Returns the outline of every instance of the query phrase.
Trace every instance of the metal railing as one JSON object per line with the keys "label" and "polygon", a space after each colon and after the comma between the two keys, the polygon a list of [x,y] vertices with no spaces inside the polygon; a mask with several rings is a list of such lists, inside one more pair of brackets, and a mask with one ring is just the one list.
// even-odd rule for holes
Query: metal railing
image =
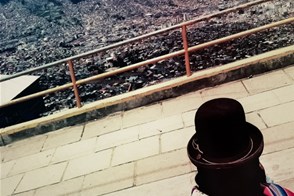
{"label": "metal railing", "polygon": [[[240,10],[256,5],[267,2],[271,1],[273,0],[258,0],[248,3],[244,4],[208,15],[192,20],[185,22],[166,28],[146,34],[130,39],[110,45],[84,53],[67,58],[47,64],[41,66],[20,72],[10,76],[0,79],[0,82],[45,69],[65,63],[69,64],[68,65],[71,79],[71,83],[69,83],[39,92],[13,100],[4,104],[0,105],[0,109],[1,108],[42,96],[52,93],[70,88],[73,88],[76,101],[76,105],[78,108],[82,106],[79,94],[78,87],[80,85],[88,83],[95,80],[104,78],[139,68],[139,67],[154,63],[174,57],[184,55],[185,59],[186,75],[189,76],[192,74],[191,71],[189,59],[189,53],[195,51],[214,45],[226,42],[242,37],[246,36],[268,29],[290,23],[294,21],[294,17],[293,17],[276,22],[238,33],[191,47],[188,47],[187,32],[187,26],[192,25],[199,22],[204,21]],[[183,47],[184,49],[137,63],[124,67],[118,69],[113,71],[107,72],[93,76],[83,79],[77,81],[75,75],[73,60],[80,59],[86,57],[115,48],[128,44],[136,42],[147,38],[174,30],[178,29],[180,28],[182,33]]]}

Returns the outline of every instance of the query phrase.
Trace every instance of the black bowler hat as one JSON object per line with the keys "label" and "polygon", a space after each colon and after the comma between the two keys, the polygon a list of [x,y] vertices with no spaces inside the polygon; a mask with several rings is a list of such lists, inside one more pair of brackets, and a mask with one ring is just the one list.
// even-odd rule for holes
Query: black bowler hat
{"label": "black bowler hat", "polygon": [[197,174],[195,179],[199,189],[200,190],[210,196],[259,196],[263,195],[260,183],[265,183],[265,173],[259,162],[259,157],[263,150],[263,137],[259,129],[246,121],[244,110],[241,104],[237,100],[226,98],[217,98],[209,101],[200,106],[196,113],[195,118],[196,133],[193,135],[188,144],[188,155],[191,161],[197,168]]}
{"label": "black bowler hat", "polygon": [[244,110],[241,104],[236,100],[228,98],[217,98],[204,103],[196,112],[195,119],[196,132],[190,140],[188,144],[188,155],[191,161],[196,167],[217,169],[234,167],[242,165],[254,160],[258,160],[263,150],[263,137],[259,129],[250,123],[246,122]]}

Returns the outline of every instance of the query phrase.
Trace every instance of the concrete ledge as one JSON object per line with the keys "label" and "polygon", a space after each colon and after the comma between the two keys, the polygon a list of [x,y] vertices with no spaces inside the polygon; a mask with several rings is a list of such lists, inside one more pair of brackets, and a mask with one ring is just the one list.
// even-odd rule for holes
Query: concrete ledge
{"label": "concrete ledge", "polygon": [[0,129],[1,138],[0,145],[5,145],[20,139],[56,130],[65,127],[85,123],[85,122],[104,117],[109,114],[119,111],[123,111],[149,104],[165,99],[179,96],[189,92],[243,78],[288,66],[294,64],[294,45],[273,51],[228,64],[196,72],[190,77],[183,76],[172,80],[148,87],[95,102],[85,105],[81,108],[76,108],[70,109],[45,117],[23,123]]}

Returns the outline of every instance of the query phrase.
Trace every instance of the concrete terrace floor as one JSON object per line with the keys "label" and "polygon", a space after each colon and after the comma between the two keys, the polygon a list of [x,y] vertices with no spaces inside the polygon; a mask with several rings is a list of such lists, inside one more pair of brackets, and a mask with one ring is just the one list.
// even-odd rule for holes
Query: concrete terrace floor
{"label": "concrete terrace floor", "polygon": [[88,195],[125,196],[155,196],[159,195],[178,196],[189,195],[194,184],[195,168],[189,161],[186,152],[186,145],[191,136],[195,133],[194,116],[197,109],[204,101],[218,97],[229,97],[237,99],[242,103],[246,111],[247,121],[257,126],[264,133],[265,147],[261,160],[269,176],[276,182],[294,191],[294,65],[286,68],[281,69],[248,79],[243,79],[211,88],[203,89],[186,95],[128,111],[116,113],[105,118],[78,126],[67,128],[46,134],[22,140],[1,148],[1,195],[23,195],[27,196],[38,195]]}

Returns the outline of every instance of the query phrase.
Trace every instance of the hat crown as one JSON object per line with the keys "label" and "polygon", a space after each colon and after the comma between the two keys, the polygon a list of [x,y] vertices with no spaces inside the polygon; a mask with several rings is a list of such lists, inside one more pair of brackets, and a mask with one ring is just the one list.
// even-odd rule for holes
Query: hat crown
{"label": "hat crown", "polygon": [[233,157],[239,154],[247,148],[249,143],[249,138],[247,133],[244,129],[246,122],[244,110],[241,104],[237,101],[233,99],[227,98],[217,98],[209,101],[200,106],[195,116],[196,138],[199,147],[204,154],[207,158],[214,157],[210,159],[218,158]]}
{"label": "hat crown", "polygon": [[237,101],[232,99],[226,98],[217,98],[219,99],[214,99],[207,102],[200,106],[200,107],[197,111],[195,117],[195,124],[198,132],[199,131],[204,131],[210,128],[216,128],[220,126],[226,128],[224,127],[228,127],[241,124],[245,122],[246,122],[244,109],[243,108],[241,104]]}

